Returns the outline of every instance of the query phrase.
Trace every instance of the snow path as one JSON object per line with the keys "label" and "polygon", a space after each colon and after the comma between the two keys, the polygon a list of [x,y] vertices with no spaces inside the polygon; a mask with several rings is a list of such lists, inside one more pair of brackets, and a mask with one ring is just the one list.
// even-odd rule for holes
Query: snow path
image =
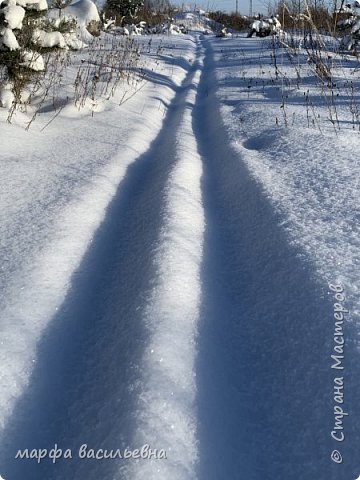
{"label": "snow path", "polygon": [[[287,212],[275,208],[263,186],[264,178],[254,177],[250,157],[240,154],[221,114],[217,76],[222,67],[216,60],[212,46],[216,43],[217,51],[231,54],[226,42],[207,42],[204,70],[194,117],[194,129],[205,166],[202,184],[206,223],[201,281],[203,289],[197,360],[200,459],[199,478],[213,480],[221,478],[255,480],[264,479],[316,479],[355,478],[358,473],[356,449],[360,424],[357,405],[359,396],[358,370],[359,354],[356,345],[357,332],[351,322],[346,325],[347,346],[346,395],[345,405],[352,410],[351,422],[346,423],[347,440],[340,446],[344,459],[340,471],[329,456],[336,443],[331,441],[334,371],[330,369],[334,335],[333,300],[328,294],[328,282],[322,276],[313,256],[305,255],[301,247],[303,236],[295,246],[288,231],[284,226]],[[261,123],[258,123],[258,139],[261,143]]]}
{"label": "snow path", "polygon": [[[1,236],[4,244],[4,262],[2,279],[6,282],[1,301],[1,332],[6,341],[6,349],[1,350],[0,363],[2,368],[3,392],[0,402],[1,410],[0,425],[4,425],[11,410],[12,398],[20,393],[27,380],[34,358],[33,348],[47,323],[64,299],[72,273],[76,270],[83,255],[90,243],[95,230],[104,217],[105,210],[126,172],[128,167],[148,146],[149,125],[144,124],[142,128],[125,130],[125,139],[117,148],[112,144],[107,152],[97,134],[88,130],[83,136],[79,135],[77,141],[81,147],[88,141],[86,136],[93,134],[94,140],[86,165],[75,164],[79,157],[76,144],[70,146],[68,154],[74,156],[67,168],[69,179],[63,178],[63,173],[59,167],[59,179],[52,173],[55,178],[47,178],[45,166],[34,165],[33,176],[44,169],[44,176],[39,178],[37,191],[32,199],[25,198],[16,204],[18,211],[9,214],[6,204],[4,208],[5,235]],[[48,146],[45,141],[45,148],[39,152],[39,165],[46,157],[51,158],[51,149],[56,149],[56,145]],[[98,155],[104,160],[99,164],[94,161]],[[113,158],[115,148],[122,152]],[[126,147],[126,143],[131,135],[131,145]],[[62,187],[63,183],[68,183],[66,190]],[[34,178],[30,178],[28,183],[35,182]],[[11,223],[11,218],[15,218],[16,222]],[[117,133],[113,126],[113,136]],[[18,186],[10,184],[10,189]],[[20,187],[18,196],[22,197]],[[132,142],[137,146],[135,151]],[[18,325],[17,330],[12,327]]]}
{"label": "snow path", "polygon": [[[5,431],[2,454],[9,458],[14,448],[25,448],[29,445],[53,445],[57,443],[76,452],[81,444],[87,443],[95,448],[124,448],[130,443],[135,448],[149,442],[153,448],[164,448],[168,453],[168,460],[143,461],[133,466],[134,471],[128,472],[128,465],[120,472],[117,462],[77,462],[76,466],[66,461],[54,467],[45,462],[40,465],[29,462],[14,462],[6,475],[30,478],[87,478],[108,475],[138,478],[190,478],[197,456],[195,430],[195,375],[194,368],[196,323],[200,301],[199,276],[203,226],[200,192],[201,165],[191,127],[191,115],[201,64],[201,52],[172,102],[158,137],[149,150],[127,169],[125,177],[107,212],[106,216],[72,282],[72,287],[48,330],[38,345],[37,360],[30,386],[17,405],[9,428]],[[163,423],[158,420],[168,411]],[[175,340],[169,345],[169,335]],[[159,477],[159,462],[163,471]]]}
{"label": "snow path", "polygon": [[189,479],[195,477],[194,470],[197,461],[196,402],[196,380],[195,367],[197,324],[199,313],[201,288],[200,277],[204,223],[200,183],[202,172],[202,164],[192,126],[192,111],[195,105],[196,93],[203,63],[201,49],[199,45],[196,61],[189,77],[184,84],[184,90],[177,102],[175,118],[168,123],[169,133],[160,153],[176,160],[165,189],[163,216],[164,220],[154,258],[155,276],[144,313],[144,320],[148,333],[148,345],[138,365],[142,369],[141,384],[136,410],[136,433],[133,444],[142,445],[150,442],[154,447],[167,449],[168,461],[139,461],[129,468],[127,478],[145,480]]}
{"label": "snow path", "polygon": [[[60,210],[59,223],[70,225],[57,245],[52,237],[34,274],[34,285],[30,289],[28,276],[15,307],[13,303],[4,310],[5,332],[10,339],[1,359],[7,391],[1,394],[3,430],[0,452],[1,475],[8,479],[47,480],[183,480],[338,479],[338,466],[329,461],[333,382],[329,356],[333,339],[332,302],[312,258],[291,242],[284,226],[285,213],[275,209],[259,180],[252,175],[247,161],[232,144],[221,115],[221,105],[217,98],[216,63],[211,41],[194,36],[191,42],[192,66],[183,58],[178,63],[189,70],[177,88],[151,92],[158,102],[167,92],[168,110],[163,120],[156,116],[157,138],[149,145],[149,136],[141,140],[141,149],[123,151],[121,169],[116,161],[105,165],[101,174],[88,173],[91,188],[82,190],[78,201]],[[78,460],[77,453],[81,444],[95,449],[140,448],[144,443],[167,452],[167,460]],[[13,461],[17,448],[52,448],[56,442],[62,448],[72,449],[74,459],[56,462]],[[355,478],[356,438],[360,416],[353,415],[351,424],[347,424],[348,441],[342,447],[345,461],[341,468],[345,478]],[[64,249],[68,251],[68,260],[58,274],[65,286],[52,295],[51,268],[59,268]],[[348,374],[347,401],[353,405],[357,396],[356,368]],[[21,318],[24,337],[12,339],[11,323]],[[131,125],[121,147],[135,144]],[[172,83],[155,73],[156,89]],[[353,343],[346,353],[355,365],[358,355]],[[13,299],[19,282],[17,276],[8,298]],[[81,242],[63,241],[78,237],[84,231]],[[34,358],[34,369],[26,366]]]}

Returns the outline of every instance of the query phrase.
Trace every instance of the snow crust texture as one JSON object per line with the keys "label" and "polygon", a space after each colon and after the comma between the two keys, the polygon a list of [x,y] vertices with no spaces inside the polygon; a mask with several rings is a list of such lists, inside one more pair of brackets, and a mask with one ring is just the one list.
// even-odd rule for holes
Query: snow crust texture
{"label": "snow crust texture", "polygon": [[[1,158],[0,245],[2,256],[0,283],[0,472],[6,479],[36,480],[192,480],[247,479],[302,480],[355,478],[359,473],[357,454],[360,426],[359,398],[358,193],[359,166],[353,158],[359,134],[346,127],[335,135],[319,87],[306,69],[307,88],[317,109],[320,128],[310,122],[297,75],[284,57],[279,63],[284,75],[275,74],[271,42],[234,36],[220,39],[199,33],[152,38],[156,51],[148,49],[144,82],[136,95],[126,83],[108,102],[80,111],[68,103],[64,86],[63,107],[55,119],[45,106],[29,133],[23,128],[27,115],[18,111],[12,125],[1,123]],[[334,345],[334,295],[328,284],[343,286],[347,313],[343,327],[346,340],[346,361],[343,376],[346,387],[343,405],[346,440],[339,447],[330,436],[334,425],[334,373],[331,356]],[[138,449],[145,445],[166,452],[166,459],[144,458],[95,460],[78,456],[85,443],[87,451]],[[14,459],[18,449],[52,449],[56,445],[73,456],[66,459]],[[335,447],[342,451],[343,464],[334,464],[330,456]],[[346,106],[338,110],[340,118],[346,125]],[[125,88],[131,91],[123,103]]]}

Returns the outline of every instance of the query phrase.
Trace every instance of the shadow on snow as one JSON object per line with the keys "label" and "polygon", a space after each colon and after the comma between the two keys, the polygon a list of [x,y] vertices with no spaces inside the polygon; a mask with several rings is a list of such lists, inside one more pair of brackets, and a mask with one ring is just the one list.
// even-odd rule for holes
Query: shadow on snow
{"label": "shadow on snow", "polygon": [[[186,95],[194,70],[191,69],[169,108],[162,130],[147,152],[132,164],[107,210],[105,219],[98,229],[92,243],[73,277],[65,302],[52,320],[38,345],[36,364],[27,390],[19,400],[2,439],[1,458],[1,474],[10,479],[47,480],[58,478],[72,480],[121,478],[121,460],[78,460],[78,450],[83,443],[89,448],[114,450],[131,446],[134,423],[134,403],[139,387],[139,362],[147,342],[147,333],[142,317],[153,274],[152,260],[162,222],[162,213],[164,190],[174,158],[174,135],[181,117],[181,109],[175,108]],[[35,460],[15,460],[14,456],[19,449],[51,449],[56,444],[63,450],[71,448],[73,459],[59,460],[54,466],[48,458],[38,465]]]}
{"label": "shadow on snow", "polygon": [[[220,123],[220,111],[215,98],[212,54],[209,47],[193,120],[194,128],[200,142],[200,152],[204,160],[204,173],[202,185],[207,224],[201,281],[203,288],[202,310],[198,335],[198,356],[197,367],[200,457],[199,478],[203,480],[237,479],[256,480],[264,479],[313,480],[317,478],[338,479],[340,469],[342,478],[356,478],[356,433],[360,428],[358,411],[359,383],[355,376],[356,368],[346,374],[346,399],[344,410],[351,409],[351,420],[344,418],[347,441],[340,445],[329,436],[334,424],[333,378],[344,375],[342,371],[331,369],[334,330],[333,297],[327,296],[328,285],[316,277],[314,267],[302,252],[291,245],[288,234],[279,226],[283,219],[274,210],[259,184],[252,178],[243,161],[229,146],[229,140]],[[330,455],[334,448],[341,450],[344,460],[341,466],[331,462]],[[347,346],[347,356],[359,359],[354,344]],[[345,328],[348,339],[354,333],[348,324]]]}

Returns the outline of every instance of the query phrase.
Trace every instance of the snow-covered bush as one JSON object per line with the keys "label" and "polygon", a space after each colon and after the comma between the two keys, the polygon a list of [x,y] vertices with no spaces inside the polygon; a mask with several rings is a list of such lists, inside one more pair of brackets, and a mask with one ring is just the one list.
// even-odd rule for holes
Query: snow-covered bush
{"label": "snow-covered bush", "polygon": [[[3,76],[0,87],[0,106],[8,108],[13,102],[17,103],[21,102],[22,91],[35,75],[45,70],[45,62],[43,56],[44,51],[55,48],[66,48],[66,42],[61,32],[57,31],[54,24],[46,18],[48,7],[46,0],[0,0],[0,64]],[[12,95],[12,102],[9,101]]]}
{"label": "snow-covered bush", "polygon": [[360,39],[360,16],[358,12],[359,6],[360,8],[360,3],[356,0],[352,5],[350,4],[345,5],[337,12],[339,16],[341,16],[340,20],[337,23],[337,30],[346,34],[341,38],[340,48],[341,50],[352,51],[356,48]]}
{"label": "snow-covered bush", "polygon": [[55,7],[48,11],[47,17],[52,20],[57,28],[60,28],[62,22],[73,22],[77,29],[80,37],[85,41],[91,41],[91,36],[99,36],[100,26],[100,16],[96,5],[90,0],[79,0],[72,4],[68,4],[61,8]]}
{"label": "snow-covered bush", "polygon": [[175,23],[173,18],[170,18],[168,21],[154,27],[157,31],[156,33],[168,34],[173,35],[177,35],[185,33],[187,33],[187,28],[183,25],[178,25]]}
{"label": "snow-covered bush", "polygon": [[257,20],[250,24],[250,30],[247,37],[252,37],[254,34],[259,37],[264,37],[277,34],[281,32],[281,24],[276,16],[271,17]]}
{"label": "snow-covered bush", "polygon": [[219,37],[223,38],[224,37],[232,37],[232,33],[225,27],[223,28],[218,32],[216,36]]}
{"label": "snow-covered bush", "polygon": [[2,68],[3,76],[1,87],[1,106],[8,107],[10,95],[16,101],[20,99],[22,89],[29,80],[34,72],[38,72],[44,70],[44,61],[39,48],[39,44],[34,40],[34,32],[44,16],[47,9],[47,4],[46,0],[0,0],[0,64]]}
{"label": "snow-covered bush", "polygon": [[173,19],[170,19],[166,22],[150,26],[146,24],[146,22],[142,21],[137,24],[127,24],[123,26],[116,26],[114,20],[108,20],[103,24],[106,26],[106,30],[119,35],[130,36],[158,34],[163,34],[174,35],[185,34],[189,32],[186,26],[173,23]]}
{"label": "snow-covered bush", "polygon": [[[89,32],[96,34],[99,29],[100,19],[98,11],[94,3],[89,0],[80,0],[73,5],[69,5],[69,0],[55,0],[53,7],[49,10],[46,0],[0,0],[0,106],[8,108],[13,112],[17,105],[22,104],[25,98],[24,89],[31,83],[31,89],[45,92],[49,90],[48,80],[56,83],[58,79],[50,74],[46,76],[47,67],[52,63],[52,52],[70,49],[77,49],[85,47],[87,42],[92,41],[93,37]],[[26,102],[30,102],[28,95]]]}

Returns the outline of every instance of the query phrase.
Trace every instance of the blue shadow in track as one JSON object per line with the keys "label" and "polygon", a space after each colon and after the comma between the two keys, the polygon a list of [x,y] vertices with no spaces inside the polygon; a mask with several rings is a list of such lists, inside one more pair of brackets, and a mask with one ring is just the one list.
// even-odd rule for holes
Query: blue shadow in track
{"label": "blue shadow in track", "polygon": [[[250,175],[243,160],[231,149],[228,136],[221,125],[219,106],[215,97],[212,52],[209,46],[193,120],[194,128],[200,142],[200,152],[205,160],[202,187],[207,223],[201,280],[203,287],[197,366],[200,460],[199,480],[316,480],[338,480],[355,479],[360,472],[357,453],[360,429],[359,402],[359,354],[350,339],[356,335],[351,326],[346,324],[348,366],[352,358],[352,367],[345,370],[346,409],[351,410],[351,419],[344,418],[347,439],[341,444],[331,439],[330,433],[334,426],[334,409],[333,378],[343,373],[331,369],[334,330],[333,297],[328,295],[328,285],[316,278],[314,266],[301,251],[292,245],[287,234],[280,225],[284,218],[274,210],[261,187]],[[342,452],[344,460],[340,466],[331,461],[330,454],[335,448]]]}
{"label": "blue shadow in track", "polygon": [[[36,364],[28,389],[19,400],[1,442],[1,473],[6,479],[47,480],[61,479],[74,480],[108,480],[123,478],[121,460],[81,460],[78,456],[80,445],[87,444],[89,448],[111,450],[131,446],[134,423],[134,402],[138,391],[142,354],[147,344],[147,331],[141,319],[154,274],[152,261],[162,222],[164,192],[170,170],[176,158],[174,134],[186,106],[184,100],[195,69],[191,69],[184,82],[184,87],[178,89],[165,119],[163,128],[149,150],[131,166],[107,210],[106,215],[78,269],[73,276],[68,295],[38,345]],[[71,449],[74,458],[59,460],[54,466],[48,458],[37,465],[36,460],[14,460],[18,449],[51,449],[56,444],[64,450]]]}

